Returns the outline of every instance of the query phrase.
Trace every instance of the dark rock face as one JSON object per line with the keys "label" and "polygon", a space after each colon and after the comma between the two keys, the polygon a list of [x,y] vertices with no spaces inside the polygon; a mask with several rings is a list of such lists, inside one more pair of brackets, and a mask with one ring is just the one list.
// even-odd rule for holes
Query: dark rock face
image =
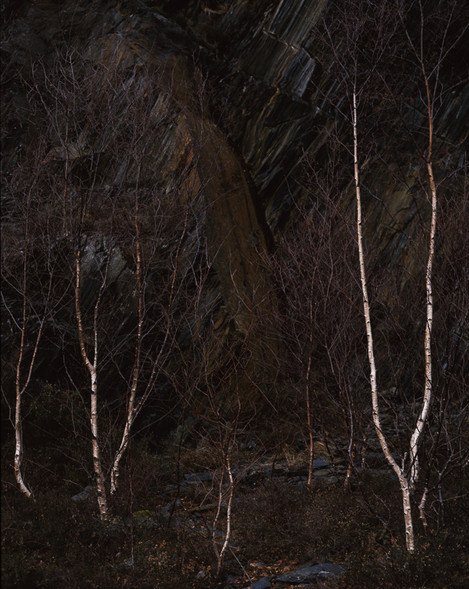
{"label": "dark rock face", "polygon": [[[311,140],[311,125],[316,113],[311,103],[314,82],[320,77],[321,66],[311,53],[307,40],[311,30],[324,10],[326,1],[314,2],[291,1],[275,3],[265,3],[263,14],[255,29],[241,41],[233,56],[235,67],[242,75],[245,81],[240,97],[244,104],[239,106],[243,112],[248,104],[255,104],[260,88],[268,97],[260,96],[263,103],[249,117],[244,135],[241,140],[243,156],[253,171],[255,183],[263,193],[272,193],[277,188],[276,184],[287,178],[302,148],[307,149]],[[227,14],[223,30],[236,29],[236,24]]]}
{"label": "dark rock face", "polygon": [[[345,92],[331,67],[333,56],[318,50],[311,30],[335,8],[325,0],[263,0],[239,2],[133,2],[129,3],[49,2],[22,3],[21,7],[4,11],[4,137],[2,145],[6,176],[18,163],[21,146],[34,131],[24,89],[31,83],[32,64],[40,62],[52,69],[65,45],[94,67],[97,63],[129,75],[133,84],[145,67],[158,70],[158,97],[151,114],[161,121],[156,142],[142,169],[140,182],[157,183],[166,194],[178,189],[179,198],[200,211],[197,232],[204,235],[210,260],[216,275],[216,292],[222,300],[227,323],[232,322],[239,337],[253,339],[253,365],[266,367],[256,372],[256,378],[267,382],[278,351],[272,337],[267,351],[255,326],[259,317],[273,316],[278,306],[271,277],[262,260],[288,220],[295,224],[295,205],[310,197],[315,187],[305,187],[303,169],[306,156],[319,166],[331,127],[344,125],[337,120]],[[398,181],[384,153],[364,163],[362,174],[368,188],[367,232],[382,253],[382,264],[402,264],[412,273],[417,265],[413,245],[421,229],[417,218],[429,214],[416,204],[415,191],[421,185],[421,163],[405,163],[405,182]],[[469,127],[469,87],[458,84],[439,108],[435,120],[438,140],[443,147],[438,154],[440,165],[449,167],[461,159]],[[84,128],[79,141],[66,147],[52,144],[50,152],[51,167],[56,161],[83,157],[92,140]],[[405,113],[414,128],[424,125],[425,112],[409,108]],[[120,181],[119,171],[111,170],[102,183],[112,185]],[[99,150],[104,155],[112,144],[112,133]],[[351,193],[349,204],[352,210],[353,195],[345,181],[342,187]],[[210,88],[209,100],[205,95],[205,80]],[[27,83],[19,84],[20,73]]]}

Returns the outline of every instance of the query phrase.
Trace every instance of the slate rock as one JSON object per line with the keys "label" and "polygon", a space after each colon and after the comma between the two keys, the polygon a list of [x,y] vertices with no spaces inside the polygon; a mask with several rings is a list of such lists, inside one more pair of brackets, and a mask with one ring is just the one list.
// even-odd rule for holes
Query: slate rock
{"label": "slate rock", "polygon": [[341,577],[345,572],[345,568],[341,565],[329,563],[319,564],[310,566],[306,566],[296,570],[295,572],[282,575],[276,578],[276,582],[280,582],[294,584],[299,584],[316,580],[335,577]]}
{"label": "slate rock", "polygon": [[313,468],[316,469],[320,469],[330,467],[332,466],[331,462],[328,461],[321,458],[318,458],[314,460],[313,464]]}
{"label": "slate rock", "polygon": [[71,497],[71,500],[76,502],[85,501],[89,499],[93,493],[94,491],[94,487],[90,485],[90,486],[85,487],[81,492]]}
{"label": "slate rock", "polygon": [[185,474],[184,477],[187,483],[198,483],[211,481],[213,477],[213,473],[208,471],[207,472],[195,473]]}

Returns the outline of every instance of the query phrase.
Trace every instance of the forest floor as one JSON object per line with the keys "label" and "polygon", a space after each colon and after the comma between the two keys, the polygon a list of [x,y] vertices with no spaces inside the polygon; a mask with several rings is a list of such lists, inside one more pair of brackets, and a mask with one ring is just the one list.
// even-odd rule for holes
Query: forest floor
{"label": "forest floor", "polygon": [[[245,448],[232,458],[234,480],[231,529],[220,577],[215,577],[218,553],[226,536],[226,509],[229,492],[226,475],[221,488],[221,515],[213,526],[220,497],[220,471],[213,448],[203,447],[151,450],[144,441],[134,442],[123,466],[120,490],[112,501],[112,517],[104,523],[99,520],[94,488],[85,481],[81,487],[73,478],[74,466],[64,459],[66,448],[41,447],[26,464],[26,476],[34,491],[34,502],[24,498],[16,488],[11,466],[12,443],[3,444],[2,516],[2,586],[12,588],[109,588],[162,589],[222,587],[228,589],[241,589],[259,581],[258,587],[412,588],[462,588],[468,586],[469,557],[468,502],[464,495],[468,482],[458,481],[447,493],[443,514],[436,512],[436,504],[429,503],[429,529],[425,535],[417,520],[418,548],[413,556],[406,554],[398,484],[382,468],[355,472],[348,490],[344,488],[344,466],[329,456],[318,458],[312,487],[306,486],[305,452],[284,451],[281,456],[261,455]],[[333,578],[295,585],[277,581],[278,577],[307,564],[330,563],[343,565],[346,574]]]}

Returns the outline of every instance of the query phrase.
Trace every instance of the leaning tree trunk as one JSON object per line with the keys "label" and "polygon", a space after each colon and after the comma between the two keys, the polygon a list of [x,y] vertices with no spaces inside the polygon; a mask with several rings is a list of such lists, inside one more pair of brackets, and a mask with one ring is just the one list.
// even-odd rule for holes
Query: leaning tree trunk
{"label": "leaning tree trunk", "polygon": [[431,222],[428,255],[425,280],[426,284],[426,322],[424,346],[425,356],[425,377],[424,396],[421,410],[410,443],[411,473],[410,477],[411,489],[415,486],[420,473],[418,450],[419,440],[428,417],[432,399],[432,352],[431,348],[432,340],[433,310],[432,274],[435,251],[435,242],[437,223],[437,191],[433,173],[432,158],[433,136],[433,126],[432,103],[428,78],[422,56],[421,57],[421,66],[426,89],[428,126],[429,131],[428,144],[428,151],[426,161],[426,166],[431,196]]}

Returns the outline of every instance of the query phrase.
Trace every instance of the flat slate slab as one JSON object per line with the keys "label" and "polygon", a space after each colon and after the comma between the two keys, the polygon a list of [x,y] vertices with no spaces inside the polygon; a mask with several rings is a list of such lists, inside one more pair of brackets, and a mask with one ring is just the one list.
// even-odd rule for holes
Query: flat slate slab
{"label": "flat slate slab", "polygon": [[71,500],[76,502],[83,501],[84,501],[90,498],[94,491],[95,490],[93,486],[89,485],[84,488],[81,492],[71,497]]}
{"label": "flat slate slab", "polygon": [[253,583],[249,586],[249,589],[270,589],[272,586],[270,580],[270,578],[266,577],[265,577]]}
{"label": "flat slate slab", "polygon": [[211,481],[213,478],[213,473],[208,471],[206,472],[184,474],[185,481],[189,483],[199,483]]}
{"label": "flat slate slab", "polygon": [[299,584],[312,581],[319,579],[323,579],[335,577],[340,577],[345,574],[345,568],[341,565],[329,563],[322,563],[324,564],[319,564],[303,567],[291,573],[289,573],[280,576],[275,579],[276,582],[280,582],[294,584]]}
{"label": "flat slate slab", "polygon": [[325,460],[321,458],[315,458],[313,462],[313,470],[318,469],[327,468],[332,466],[332,462]]}

